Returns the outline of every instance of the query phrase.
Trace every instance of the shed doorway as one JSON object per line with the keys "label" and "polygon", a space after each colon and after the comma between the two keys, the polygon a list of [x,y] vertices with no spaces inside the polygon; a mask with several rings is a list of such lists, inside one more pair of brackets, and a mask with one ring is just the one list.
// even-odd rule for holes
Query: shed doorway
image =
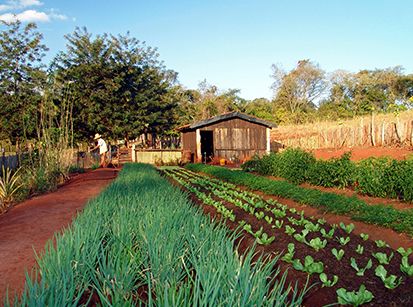
{"label": "shed doorway", "polygon": [[213,158],[214,154],[213,137],[213,131],[200,131],[201,141],[201,147],[202,161],[206,163],[207,162],[211,162]]}

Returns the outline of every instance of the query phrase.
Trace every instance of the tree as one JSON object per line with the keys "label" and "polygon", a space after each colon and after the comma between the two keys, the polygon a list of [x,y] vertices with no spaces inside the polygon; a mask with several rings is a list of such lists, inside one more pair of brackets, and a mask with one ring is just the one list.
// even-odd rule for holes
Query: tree
{"label": "tree", "polygon": [[314,110],[316,106],[317,100],[322,94],[326,87],[325,74],[319,67],[308,60],[301,60],[294,69],[287,73],[277,65],[272,66],[273,72],[272,76],[274,80],[273,86],[274,92],[274,102],[278,108],[284,109],[290,113],[294,121],[298,122],[301,121],[300,117],[300,113],[305,113]]}
{"label": "tree", "polygon": [[143,133],[154,132],[162,132],[169,129],[174,123],[176,117],[173,110],[177,102],[172,90],[176,79],[176,73],[166,69],[158,59],[159,55],[155,48],[149,47],[128,35],[110,36],[106,34],[93,37],[85,28],[81,29],[77,28],[72,34],[66,35],[68,42],[67,51],[60,54],[54,61],[53,69],[57,77],[61,79],[74,82],[73,94],[76,98],[74,106],[74,124],[78,139],[84,139],[92,136],[95,132],[104,133],[114,138],[133,138]]}
{"label": "tree", "polygon": [[9,138],[13,141],[23,138],[36,137],[38,126],[38,105],[41,100],[41,95],[43,91],[46,78],[46,74],[43,70],[44,67],[41,61],[48,49],[42,42],[43,37],[40,33],[36,31],[37,27],[34,23],[29,23],[23,27],[20,21],[8,22],[1,22],[7,28],[0,32],[0,136]]}

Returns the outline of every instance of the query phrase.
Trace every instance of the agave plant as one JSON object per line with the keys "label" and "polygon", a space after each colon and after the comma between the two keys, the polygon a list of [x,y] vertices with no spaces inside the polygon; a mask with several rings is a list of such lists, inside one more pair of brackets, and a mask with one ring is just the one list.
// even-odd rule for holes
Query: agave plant
{"label": "agave plant", "polygon": [[5,168],[3,164],[2,169],[2,175],[0,178],[0,212],[6,209],[7,205],[13,201],[16,194],[18,192],[22,185],[20,182],[20,168],[14,172],[9,168]]}

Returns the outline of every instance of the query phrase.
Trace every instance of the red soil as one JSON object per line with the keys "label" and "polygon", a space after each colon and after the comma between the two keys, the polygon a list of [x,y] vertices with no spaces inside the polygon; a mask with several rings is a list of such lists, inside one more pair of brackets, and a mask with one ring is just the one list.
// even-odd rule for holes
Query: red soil
{"label": "red soil", "polygon": [[396,159],[401,160],[412,154],[413,154],[413,150],[410,148],[400,148],[378,147],[355,147],[353,148],[331,149],[318,149],[312,150],[316,157],[322,159],[328,159],[334,157],[340,157],[344,153],[350,151],[352,152],[351,160],[357,161],[371,157],[380,157],[387,156]]}
{"label": "red soil", "polygon": [[32,198],[12,208],[6,213],[0,216],[0,304],[1,306],[6,295],[6,290],[9,286],[9,298],[13,297],[15,293],[21,293],[24,287],[26,271],[30,272],[36,263],[34,250],[37,254],[41,254],[47,241],[53,238],[54,233],[62,230],[70,224],[72,220],[84,207],[88,200],[98,195],[116,176],[118,170],[108,169],[97,169],[99,170],[78,175],[72,179],[65,185],[54,192]]}

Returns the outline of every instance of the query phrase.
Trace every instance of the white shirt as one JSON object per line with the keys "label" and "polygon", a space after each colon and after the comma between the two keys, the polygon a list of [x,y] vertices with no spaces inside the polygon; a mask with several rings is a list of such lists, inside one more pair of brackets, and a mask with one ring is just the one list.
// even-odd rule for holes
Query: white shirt
{"label": "white shirt", "polygon": [[108,151],[106,143],[102,138],[100,138],[98,139],[99,153],[102,154]]}

